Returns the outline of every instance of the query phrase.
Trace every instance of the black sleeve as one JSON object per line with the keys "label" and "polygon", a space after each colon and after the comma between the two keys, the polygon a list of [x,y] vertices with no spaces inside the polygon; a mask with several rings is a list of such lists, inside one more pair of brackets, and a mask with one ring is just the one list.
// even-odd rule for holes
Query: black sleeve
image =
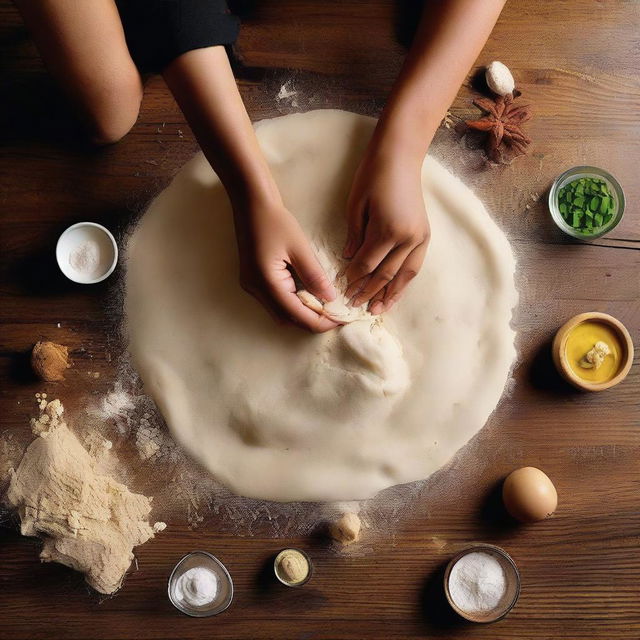
{"label": "black sleeve", "polygon": [[160,71],[176,57],[190,50],[212,46],[232,44],[237,38],[239,27],[239,19],[229,13],[225,0],[116,0],[125,33],[128,47],[134,61],[142,71]]}

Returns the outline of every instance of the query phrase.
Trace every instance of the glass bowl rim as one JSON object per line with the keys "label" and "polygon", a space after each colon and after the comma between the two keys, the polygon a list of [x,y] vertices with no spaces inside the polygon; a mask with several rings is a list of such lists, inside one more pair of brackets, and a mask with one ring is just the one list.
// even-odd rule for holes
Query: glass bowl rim
{"label": "glass bowl rim", "polygon": [[[191,617],[207,617],[219,614],[228,609],[233,600],[234,594],[234,588],[233,581],[229,572],[224,563],[211,553],[203,550],[193,550],[182,556],[174,566],[169,577],[167,584],[168,597],[172,605],[180,612]],[[189,558],[198,555],[204,555],[214,562],[220,569],[227,582],[229,589],[227,600],[222,601],[219,607],[204,611],[189,610],[174,599],[172,592],[172,586],[178,570],[181,565]]]}
{"label": "glass bowl rim", "polygon": [[[473,543],[463,548],[450,559],[446,566],[444,574],[444,589],[446,599],[454,612],[466,620],[479,624],[490,624],[499,621],[506,617],[517,604],[521,591],[521,578],[519,570],[515,562],[511,556],[506,550],[499,546],[487,543]],[[513,597],[509,603],[499,614],[492,618],[488,618],[481,620],[477,619],[472,613],[467,612],[462,609],[454,602],[449,590],[449,585],[448,583],[451,571],[457,562],[466,555],[478,551],[483,551],[500,556],[504,562],[511,568],[515,579],[514,586],[515,589]]]}

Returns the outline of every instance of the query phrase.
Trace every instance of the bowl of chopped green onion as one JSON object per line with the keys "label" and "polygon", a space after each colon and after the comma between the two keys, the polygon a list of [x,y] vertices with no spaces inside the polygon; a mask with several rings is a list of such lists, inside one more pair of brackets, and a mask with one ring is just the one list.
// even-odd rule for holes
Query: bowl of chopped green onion
{"label": "bowl of chopped green onion", "polygon": [[618,181],[605,170],[589,166],[577,166],[562,173],[554,182],[549,193],[549,207],[553,220],[563,232],[575,238],[584,239],[592,239],[599,238],[613,229],[622,219],[625,204],[624,193]]}

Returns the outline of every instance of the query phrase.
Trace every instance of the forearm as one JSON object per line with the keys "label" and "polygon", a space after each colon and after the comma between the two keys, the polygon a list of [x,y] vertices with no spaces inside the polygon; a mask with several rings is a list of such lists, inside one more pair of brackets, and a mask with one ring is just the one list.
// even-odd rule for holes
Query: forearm
{"label": "forearm", "polygon": [[469,70],[482,49],[494,26],[506,0],[436,0],[427,1],[416,37],[398,79],[391,92],[375,133],[373,143],[376,148],[383,152],[408,154],[421,162],[443,117],[456,95]]}
{"label": "forearm", "polygon": [[220,46],[189,51],[175,59],[164,71],[164,78],[175,97],[194,133],[205,155],[227,190],[235,211],[253,209],[263,206],[280,203],[280,196],[259,146],[251,123],[241,98],[224,48]]}

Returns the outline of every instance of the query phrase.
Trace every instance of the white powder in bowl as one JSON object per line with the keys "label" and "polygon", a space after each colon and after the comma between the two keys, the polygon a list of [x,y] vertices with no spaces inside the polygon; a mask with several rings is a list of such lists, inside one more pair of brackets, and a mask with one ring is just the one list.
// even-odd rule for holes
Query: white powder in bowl
{"label": "white powder in bowl", "polygon": [[498,607],[505,596],[507,588],[505,571],[499,560],[491,554],[483,552],[471,552],[461,557],[455,564],[450,572],[448,584],[450,596],[455,604],[462,610],[469,613],[493,611]]}
{"label": "white powder in bowl", "polygon": [[177,600],[192,607],[197,607],[209,604],[215,599],[218,591],[218,579],[215,573],[206,567],[193,567],[180,576],[175,583],[174,593]]}
{"label": "white powder in bowl", "polygon": [[101,275],[100,270],[100,248],[97,242],[89,239],[76,246],[69,254],[69,263],[73,269],[84,276],[93,278]]}

